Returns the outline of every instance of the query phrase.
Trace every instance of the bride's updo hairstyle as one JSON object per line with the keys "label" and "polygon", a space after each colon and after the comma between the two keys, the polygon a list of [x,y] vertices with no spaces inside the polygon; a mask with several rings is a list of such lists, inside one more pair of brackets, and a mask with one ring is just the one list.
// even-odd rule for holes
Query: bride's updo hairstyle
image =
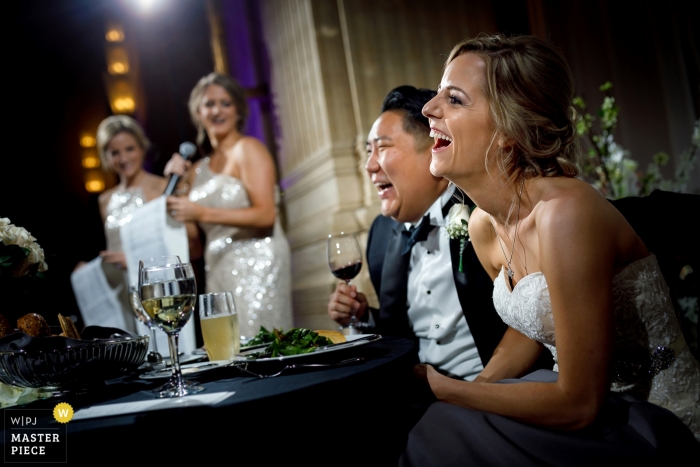
{"label": "bride's updo hairstyle", "polygon": [[225,89],[231,98],[239,118],[236,124],[236,128],[239,132],[243,131],[249,112],[244,90],[231,76],[213,72],[200,79],[191,91],[188,104],[191,119],[198,131],[197,138],[197,143],[202,146],[207,135],[198,115],[198,110],[205,92],[209,86],[215,84],[220,86]]}
{"label": "bride's updo hairstyle", "polygon": [[573,92],[573,79],[569,68],[562,54],[550,44],[533,36],[521,36],[509,38],[499,35],[484,35],[458,43],[451,52],[445,66],[457,57],[465,53],[474,53],[485,61],[487,87],[484,91],[489,101],[491,115],[496,130],[513,143],[506,149],[501,148],[499,167],[511,181],[515,182],[522,177],[529,178],[537,176],[576,176],[579,171],[577,164],[578,144],[575,122],[576,114],[572,106]]}

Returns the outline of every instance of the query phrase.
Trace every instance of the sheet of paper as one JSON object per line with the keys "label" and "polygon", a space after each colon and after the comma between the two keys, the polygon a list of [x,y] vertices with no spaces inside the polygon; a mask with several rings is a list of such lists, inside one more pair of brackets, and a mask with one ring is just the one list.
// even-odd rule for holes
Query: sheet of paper
{"label": "sheet of paper", "polygon": [[[120,235],[127,265],[128,275],[131,284],[138,285],[138,270],[139,260],[159,256],[178,255],[183,263],[189,262],[189,248],[186,228],[183,223],[173,220],[166,212],[166,196],[160,196],[133,212],[131,221],[120,228]],[[191,353],[196,347],[194,317],[192,317],[180,332],[179,345],[180,352]],[[169,350],[167,336],[163,331],[157,330],[156,335],[158,351],[164,356],[169,356]],[[141,335],[151,335],[146,326],[139,322],[136,327]]]}
{"label": "sheet of paper", "polygon": [[178,255],[183,263],[189,262],[189,247],[186,229],[183,223],[173,220],[166,212],[166,196],[160,196],[144,205],[133,212],[131,221],[120,228],[120,235],[127,265],[130,284],[136,285],[138,281],[138,270],[139,260],[161,256]]}
{"label": "sheet of paper", "polygon": [[109,285],[103,269],[102,258],[97,257],[81,268],[71,274],[71,282],[78,305],[85,325],[96,325],[121,329],[127,329],[124,314],[117,298],[120,289],[114,289]]}
{"label": "sheet of paper", "polygon": [[103,405],[90,407],[78,410],[74,415],[73,420],[78,420],[119,415],[149,411],[168,409],[183,407],[212,406],[221,402],[231,396],[235,394],[235,390],[226,392],[206,393],[207,392],[176,398],[158,399]]}

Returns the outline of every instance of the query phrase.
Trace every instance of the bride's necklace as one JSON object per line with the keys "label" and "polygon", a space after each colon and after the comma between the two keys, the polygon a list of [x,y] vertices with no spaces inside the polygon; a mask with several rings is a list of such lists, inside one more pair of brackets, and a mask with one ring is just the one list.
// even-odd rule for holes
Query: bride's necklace
{"label": "bride's necklace", "polygon": [[[511,265],[514,252],[515,245],[517,237],[517,233],[519,224],[519,214],[523,189],[524,185],[524,177],[521,183],[520,193],[519,194],[518,205],[515,230],[510,256],[510,259],[506,254],[503,245],[501,241],[500,237],[496,231],[498,241],[508,265],[507,272],[509,282],[511,291],[513,291],[514,287],[513,283],[513,279],[514,272]],[[495,224],[492,217],[491,221],[494,225],[494,231],[495,229]]]}

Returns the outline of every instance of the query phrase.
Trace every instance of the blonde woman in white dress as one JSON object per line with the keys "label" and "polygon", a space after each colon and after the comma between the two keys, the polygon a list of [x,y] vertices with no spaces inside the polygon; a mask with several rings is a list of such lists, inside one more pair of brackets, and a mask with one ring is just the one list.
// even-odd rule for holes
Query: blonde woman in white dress
{"label": "blonde woman in white dress", "polygon": [[119,183],[114,187],[103,192],[98,199],[100,214],[104,225],[106,241],[106,250],[100,252],[106,277],[111,286],[120,290],[118,297],[125,320],[128,331],[136,332],[134,314],[129,303],[128,290],[129,286],[127,276],[125,259],[120,238],[120,228],[130,221],[133,212],[164,193],[167,182],[165,178],[147,172],[144,168],[144,159],[150,143],[140,125],[131,117],[124,115],[113,115],[100,122],[97,133],[97,146],[103,166],[115,173],[119,179]]}

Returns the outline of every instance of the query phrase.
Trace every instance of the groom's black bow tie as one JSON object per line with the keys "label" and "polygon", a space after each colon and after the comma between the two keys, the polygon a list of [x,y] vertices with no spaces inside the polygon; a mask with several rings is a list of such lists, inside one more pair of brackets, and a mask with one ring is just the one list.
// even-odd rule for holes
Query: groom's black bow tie
{"label": "groom's black bow tie", "polygon": [[[425,215],[418,226],[413,226],[408,230],[403,229],[402,234],[404,238],[401,253],[402,255],[406,255],[411,250],[415,243],[425,241],[428,235],[436,226],[430,224],[430,219],[429,215]],[[446,217],[450,209],[455,203],[454,197],[451,197],[445,205],[442,210],[443,217]]]}
{"label": "groom's black bow tie", "polygon": [[408,230],[403,230],[402,234],[404,238],[401,255],[406,255],[416,243],[426,240],[428,235],[436,226],[430,224],[430,216],[426,214],[418,226],[413,226]]}

